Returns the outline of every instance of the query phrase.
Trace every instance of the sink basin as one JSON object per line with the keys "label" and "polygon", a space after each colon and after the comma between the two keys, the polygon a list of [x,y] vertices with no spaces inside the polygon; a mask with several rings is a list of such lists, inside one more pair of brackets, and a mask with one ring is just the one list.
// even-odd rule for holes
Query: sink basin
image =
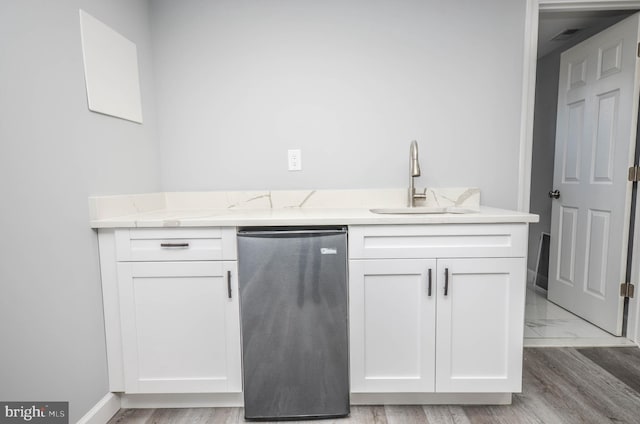
{"label": "sink basin", "polygon": [[371,213],[382,214],[464,214],[478,212],[474,210],[456,207],[400,207],[398,208],[382,208],[370,209]]}

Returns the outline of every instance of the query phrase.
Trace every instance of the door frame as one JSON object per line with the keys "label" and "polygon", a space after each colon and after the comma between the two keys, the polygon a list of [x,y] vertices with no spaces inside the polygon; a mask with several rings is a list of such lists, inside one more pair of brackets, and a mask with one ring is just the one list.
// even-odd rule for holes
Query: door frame
{"label": "door frame", "polygon": [[[555,12],[640,9],[640,1],[632,0],[526,0],[524,36],[523,77],[520,134],[518,190],[518,210],[528,212],[530,201],[532,157],[535,91],[538,40],[539,11],[546,11]],[[629,302],[627,326],[627,337],[640,346],[640,294]],[[640,254],[636,254],[632,259],[632,277],[640,277]],[[640,252],[640,225],[636,225],[633,240],[634,252]],[[636,208],[635,222],[640,223],[640,208]],[[640,281],[635,281],[636,286],[640,289]]]}

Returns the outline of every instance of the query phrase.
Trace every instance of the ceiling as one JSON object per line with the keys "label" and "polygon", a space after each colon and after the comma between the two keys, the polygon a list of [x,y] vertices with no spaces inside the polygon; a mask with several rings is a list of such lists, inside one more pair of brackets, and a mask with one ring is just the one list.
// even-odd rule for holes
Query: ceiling
{"label": "ceiling", "polygon": [[[635,12],[634,10],[620,10],[616,11],[556,12],[541,12],[539,18],[538,49],[538,53],[537,57],[540,58],[554,51],[558,50],[562,51],[567,49],[596,33],[616,23]],[[580,29],[572,35],[561,41],[552,39],[566,30],[572,29]]]}

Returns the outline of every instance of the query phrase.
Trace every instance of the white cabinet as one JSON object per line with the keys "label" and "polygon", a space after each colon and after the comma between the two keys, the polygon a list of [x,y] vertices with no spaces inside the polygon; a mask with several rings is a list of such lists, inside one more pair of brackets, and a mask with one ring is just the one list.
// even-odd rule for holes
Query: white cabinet
{"label": "white cabinet", "polygon": [[[388,260],[350,260],[349,278],[350,316],[350,352],[351,392],[433,392],[435,375],[435,322],[436,314],[434,277],[436,265],[436,260],[414,259],[392,259]],[[429,270],[432,276],[431,294],[429,294]]]}
{"label": "white cabinet", "polygon": [[116,392],[137,393],[241,393],[241,354],[236,252],[235,243],[235,228],[206,228],[188,229],[172,228],[168,229],[130,229],[100,230],[99,235],[110,385],[110,390]]}
{"label": "white cabinet", "polygon": [[441,393],[480,392],[504,393],[521,391],[522,339],[524,320],[526,225],[503,225],[374,226],[350,227],[350,310],[351,378],[353,392],[362,393],[384,392],[389,393],[437,392]]}
{"label": "white cabinet", "polygon": [[526,258],[467,258],[463,259],[437,259],[438,274],[436,358],[436,391],[441,392],[519,392],[521,387],[522,350],[526,280],[525,274]]}
{"label": "white cabinet", "polygon": [[125,383],[126,393],[235,392],[241,392],[240,357],[240,339],[237,279],[237,265],[235,261],[209,261],[205,262],[127,262],[118,264],[118,274]]}
{"label": "white cabinet", "polygon": [[[526,268],[527,224],[503,224],[373,225],[349,227],[349,311],[351,392],[359,394],[438,393],[507,393],[521,391],[522,342]],[[99,239],[110,391],[129,393],[240,393],[242,389],[240,329],[235,228],[100,229]]]}

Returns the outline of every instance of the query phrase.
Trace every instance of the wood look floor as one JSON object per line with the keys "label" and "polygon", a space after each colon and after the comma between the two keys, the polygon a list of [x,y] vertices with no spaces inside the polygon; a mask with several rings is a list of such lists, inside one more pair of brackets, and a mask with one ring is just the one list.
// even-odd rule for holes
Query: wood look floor
{"label": "wood look floor", "polygon": [[[599,348],[526,348],[524,356],[523,393],[513,395],[513,404],[505,406],[352,406],[350,418],[315,421],[324,424],[348,424],[352,423],[375,424],[397,423],[404,424],[420,423],[467,424],[510,424],[531,423],[550,424],[619,423],[640,424],[640,349],[636,347],[621,347]],[[242,408],[194,408],[190,409],[137,409],[121,410],[108,424],[139,424],[244,423]]]}

